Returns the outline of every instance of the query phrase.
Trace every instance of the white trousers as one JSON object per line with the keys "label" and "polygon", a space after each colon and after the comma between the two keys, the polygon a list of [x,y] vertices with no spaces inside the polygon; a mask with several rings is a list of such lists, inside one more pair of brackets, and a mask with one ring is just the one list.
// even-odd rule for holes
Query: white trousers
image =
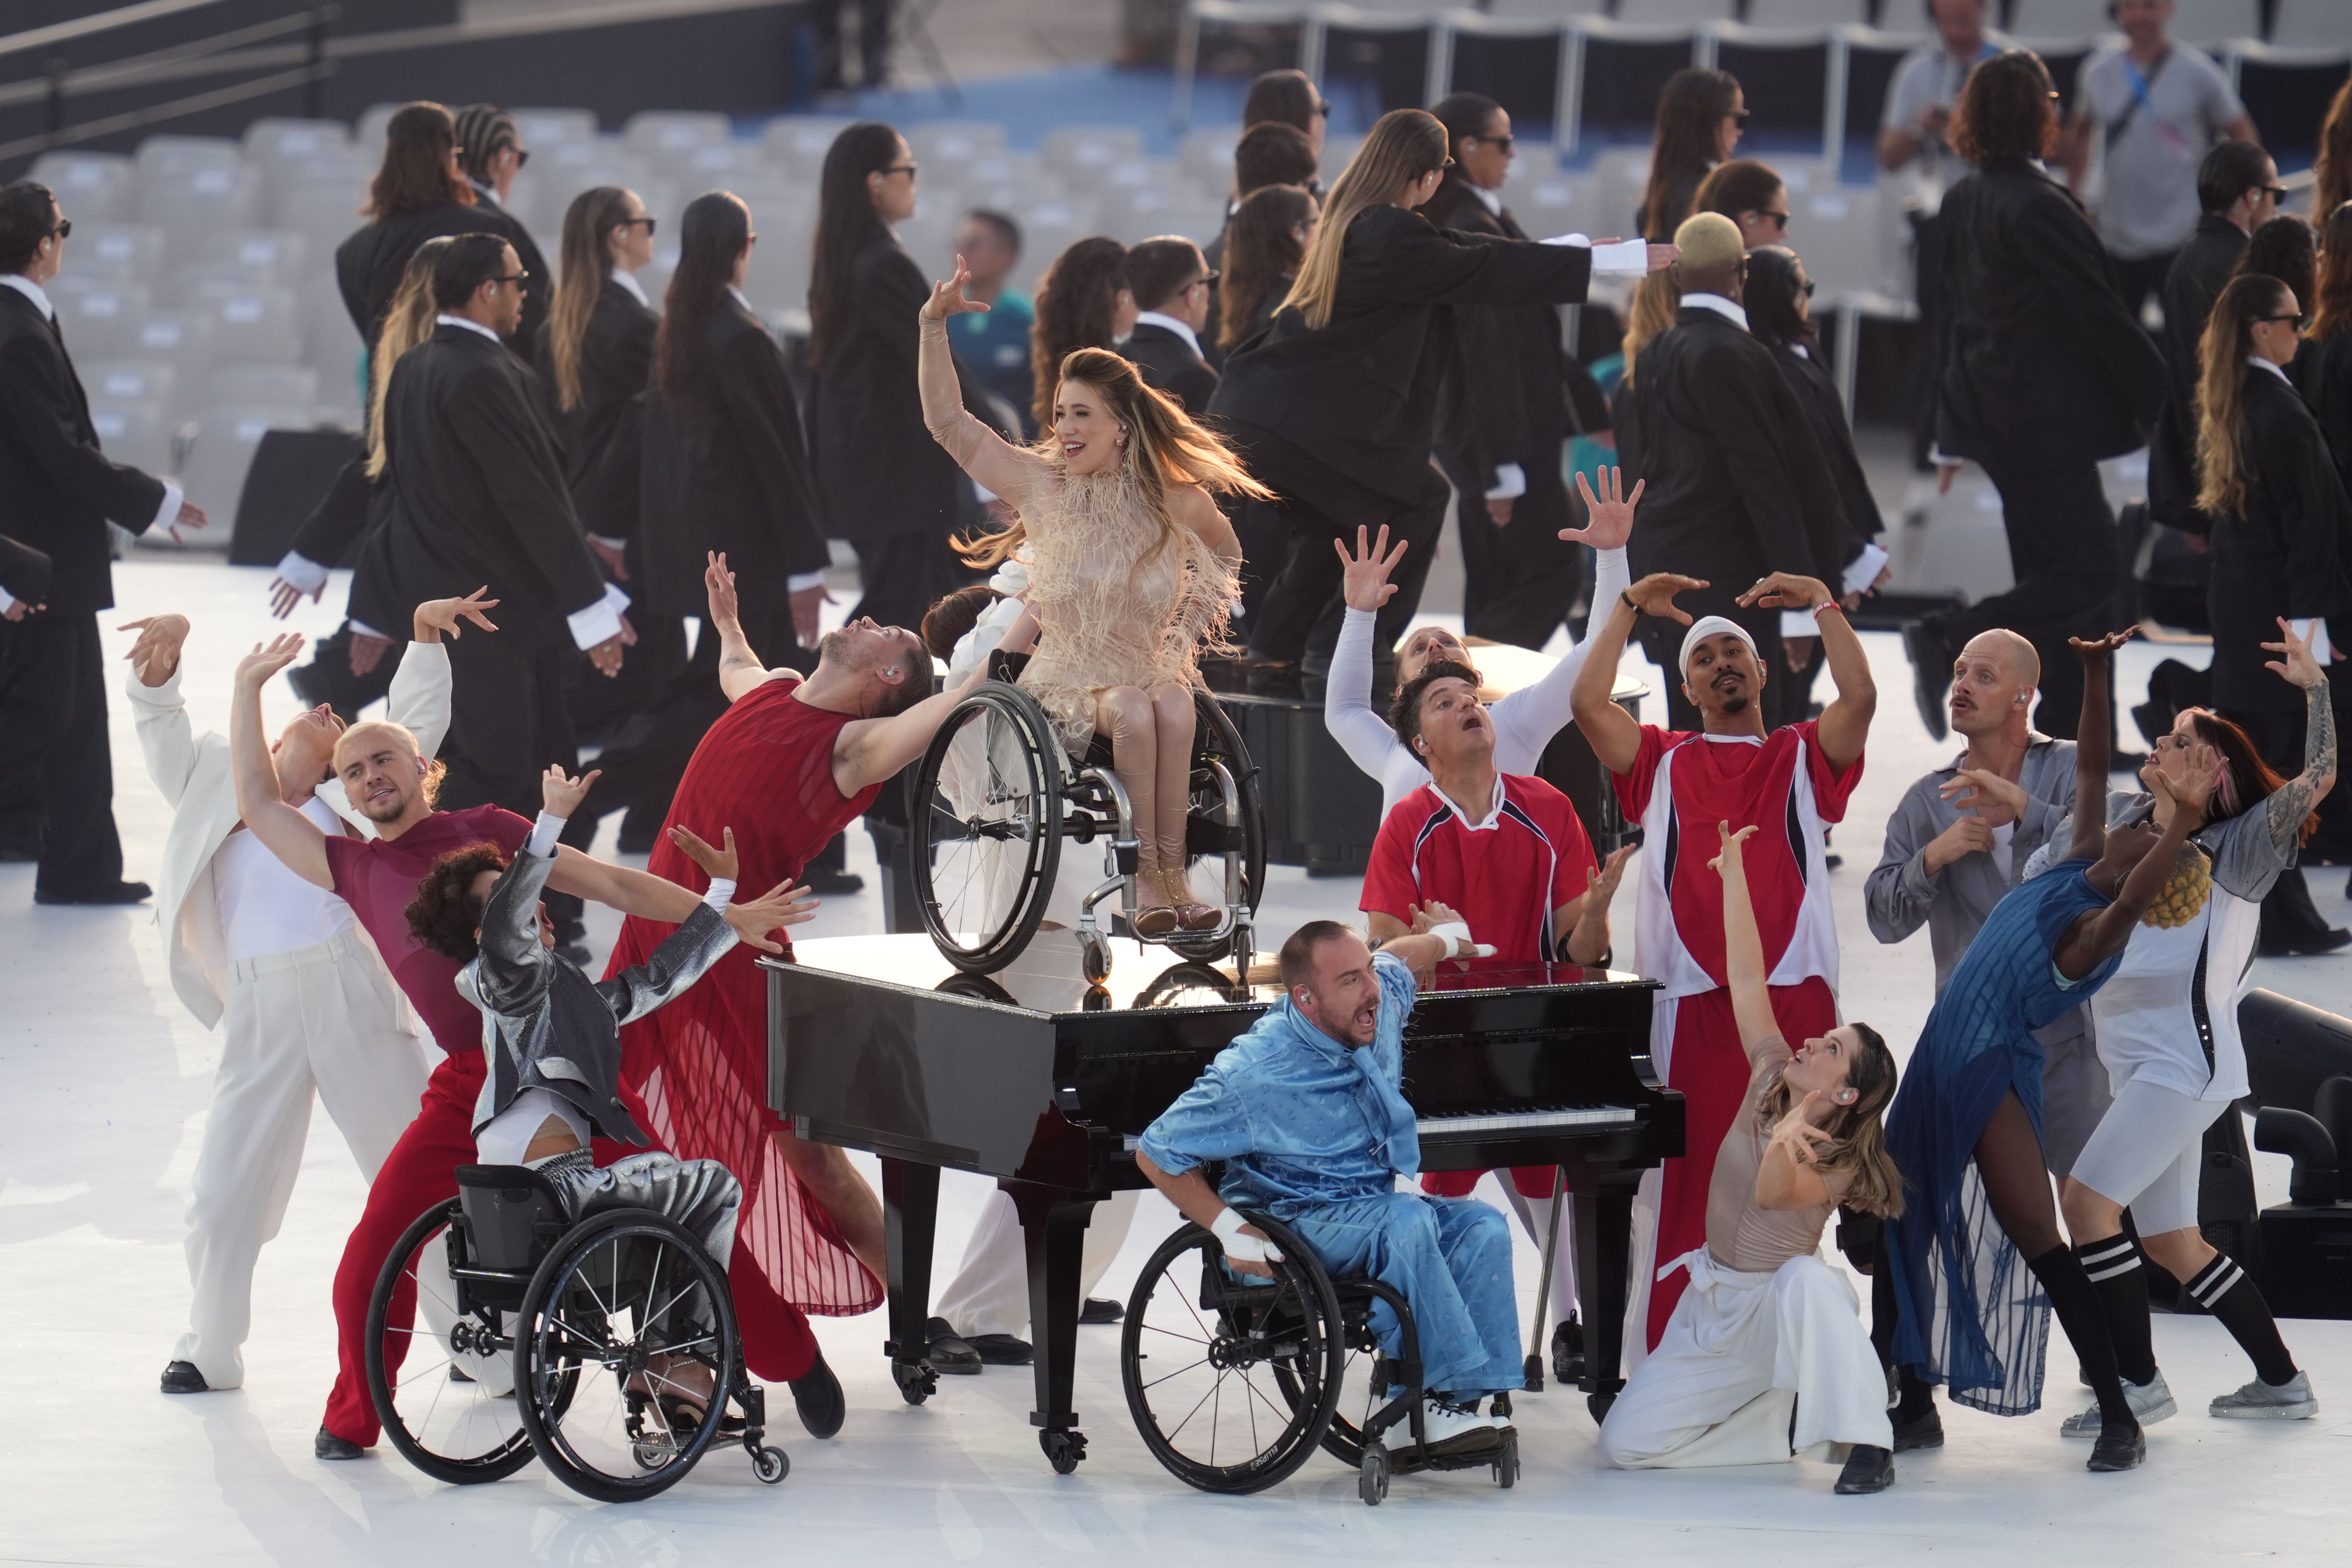
{"label": "white trousers", "polygon": [[[1030,1312],[1027,1263],[1023,1228],[1013,1201],[1001,1188],[991,1194],[970,1239],[959,1271],[938,1299],[937,1312],[960,1337],[999,1333],[1020,1338],[1028,1327]],[[1094,1207],[1085,1237],[1081,1268],[1081,1296],[1089,1295],[1118,1257],[1127,1237],[1140,1193],[1122,1190]]]}
{"label": "white trousers", "polygon": [[1691,1278],[1656,1348],[1635,1369],[1601,1425],[1599,1448],[1606,1463],[1621,1468],[1695,1468],[1780,1462],[1822,1444],[1893,1446],[1885,1378],[1859,1315],[1858,1298],[1843,1273],[1815,1254],[1791,1259],[1771,1275],[1724,1270],[1701,1249],[1666,1267],[1688,1267]]}
{"label": "white trousers", "polygon": [[301,1163],[315,1092],[342,1135],[362,1176],[371,1181],[415,1115],[427,1076],[421,1044],[404,1027],[397,993],[376,954],[354,931],[346,931],[322,944],[235,963],[226,1001],[226,1040],[194,1176],[184,1246],[192,1287],[189,1323],[172,1356],[193,1363],[215,1390],[238,1387],[245,1375],[240,1348],[250,1326],[252,1274],[260,1250],[278,1231]]}

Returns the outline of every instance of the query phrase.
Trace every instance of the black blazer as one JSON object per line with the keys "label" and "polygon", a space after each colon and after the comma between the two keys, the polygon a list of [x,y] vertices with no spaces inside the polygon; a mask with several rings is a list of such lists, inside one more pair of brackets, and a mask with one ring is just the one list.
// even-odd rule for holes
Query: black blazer
{"label": "black blazer", "polygon": [[[1851,560],[1861,546],[1874,541],[1884,529],[1884,521],[1859,458],[1842,398],[1828,369],[1822,362],[1818,346],[1811,346],[1802,356],[1788,345],[1775,345],[1770,348],[1774,361],[1795,392],[1826,464],[1840,500],[1851,544],[1841,564]],[[1832,589],[1842,586],[1831,580]]]}
{"label": "black blazer", "polygon": [[1418,213],[1381,205],[1360,214],[1344,239],[1336,308],[1327,327],[1311,330],[1297,309],[1278,309],[1268,329],[1245,341],[1229,356],[1211,411],[1235,423],[1268,431],[1328,468],[1384,497],[1409,502],[1423,489],[1435,436],[1440,386],[1451,363],[1455,306],[1576,303],[1583,300],[1591,274],[1591,253],[1580,247],[1515,243],[1438,231]]}
{"label": "black blazer", "polygon": [[2168,372],[2167,394],[2151,443],[2148,496],[2151,515],[2160,521],[2205,532],[2210,522],[2197,512],[2196,437],[2200,340],[2213,304],[2249,243],[2246,233],[2226,220],[2210,214],[2201,218],[2192,237],[2175,258],[2160,291],[2165,324],[2160,342]]}
{"label": "black blazer", "polygon": [[2121,455],[2142,446],[2155,424],[2167,384],[2163,358],[2119,297],[2107,255],[2077,201],[2046,174],[2021,161],[1988,163],[1956,183],[1944,198],[1937,227],[1947,236],[1938,290],[1945,327],[1939,351],[1936,440],[1945,455],[2000,463],[2011,469],[2074,465]]}
{"label": "black blazer", "polygon": [[346,238],[335,252],[336,280],[348,313],[371,351],[411,255],[427,239],[476,232],[497,234],[514,246],[522,267],[532,276],[526,289],[522,322],[515,342],[526,358],[532,352],[551,292],[552,280],[533,242],[521,225],[491,202],[470,204],[445,202],[361,227]]}
{"label": "black blazer", "polygon": [[1139,323],[1119,350],[1137,368],[1145,383],[1177,399],[1191,415],[1204,414],[1221,378],[1202,355],[1175,332],[1155,324]]}
{"label": "black blazer", "polygon": [[2290,369],[2329,449],[2340,478],[2352,493],[2352,331],[2338,331],[2326,339],[2305,341]]}
{"label": "black blazer", "polygon": [[562,450],[566,479],[582,517],[586,517],[587,487],[615,441],[635,439],[633,400],[648,387],[659,315],[609,277],[603,285],[581,342],[579,366],[582,397],[578,406],[566,412],[559,407],[548,326],[540,329],[536,362],[547,395],[550,418]]}
{"label": "black blazer", "polygon": [[[1456,307],[1454,350],[1442,404],[1438,448],[1447,466],[1473,482],[1480,494],[1493,487],[1498,464],[1559,466],[1560,445],[1573,424],[1566,395],[1571,364],[1562,347],[1560,321],[1555,306],[1538,304]],[[1492,214],[1459,172],[1449,172],[1425,210],[1431,223],[1444,230],[1521,242],[1529,237],[1508,211]]]}
{"label": "black blazer", "polygon": [[705,551],[727,552],[746,615],[782,619],[789,613],[788,578],[825,568],[828,560],[799,413],[782,348],[762,321],[724,298],[704,333],[692,398],[680,408],[657,390],[645,398],[640,546],[644,580],[632,586],[656,613],[706,614]]}
{"label": "black blazer", "polygon": [[[383,414],[386,452],[383,523],[367,538],[357,571],[396,631],[423,600],[468,593],[484,583],[501,602],[499,643],[527,650],[572,642],[566,618],[603,600],[604,580],[574,517],[535,378],[503,345],[465,327],[445,325],[402,358],[390,377]],[[355,580],[353,604],[363,598]]]}
{"label": "black blazer", "polygon": [[0,534],[0,591],[5,591],[10,597],[27,605],[37,606],[46,604],[52,578],[52,562],[45,552]]}
{"label": "black blazer", "polygon": [[90,612],[112,607],[109,519],[137,534],[152,526],[165,497],[163,482],[107,459],[100,448],[84,393],[59,330],[27,297],[13,287],[0,286],[0,525],[19,542],[49,557],[53,568],[46,601],[52,614]]}
{"label": "black blazer", "polygon": [[2318,426],[2298,392],[2281,377],[2250,365],[2243,373],[2249,485],[2243,517],[2216,518],[2212,533],[2209,607],[2213,638],[2213,703],[2223,711],[2301,712],[2305,702],[2295,688],[2267,671],[2261,642],[2277,640],[2276,618],[2332,617],[2331,633],[2352,625],[2352,507]]}
{"label": "black blazer", "polygon": [[[955,461],[931,439],[922,416],[918,380],[919,312],[929,298],[930,287],[909,255],[887,231],[866,244],[853,261],[844,319],[828,324],[824,359],[815,376],[810,429],[826,535],[861,543],[919,532],[946,536],[963,523],[969,489]],[[966,408],[988,421],[986,394],[959,360],[957,366]]]}
{"label": "black blazer", "polygon": [[1629,393],[1630,417],[1619,421],[1620,462],[1629,483],[1638,477],[1648,485],[1630,544],[1629,564],[1635,578],[1667,570],[1710,580],[1709,589],[1682,595],[1677,603],[1692,613],[1731,613],[1733,598],[1768,572],[1785,570],[1838,586],[1842,565],[1853,552],[1836,487],[1798,395],[1769,349],[1731,320],[1709,308],[1687,305],[1673,326],[1643,347]]}

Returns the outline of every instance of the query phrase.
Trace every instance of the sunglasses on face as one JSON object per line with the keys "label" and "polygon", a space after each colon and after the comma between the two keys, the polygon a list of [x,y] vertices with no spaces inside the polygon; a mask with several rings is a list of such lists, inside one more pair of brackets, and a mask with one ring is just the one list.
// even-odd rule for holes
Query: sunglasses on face
{"label": "sunglasses on face", "polygon": [[2295,329],[2299,331],[2305,327],[2307,318],[2304,313],[2268,315],[2254,319],[2259,323],[2292,322]]}
{"label": "sunglasses on face", "polygon": [[50,231],[50,235],[61,240],[69,237],[72,231],[72,220],[61,217],[55,228]]}
{"label": "sunglasses on face", "polygon": [[1814,296],[1817,286],[1816,281],[1807,280],[1801,285],[1796,292],[1801,296],[1809,299]]}
{"label": "sunglasses on face", "polygon": [[513,275],[500,275],[488,279],[490,283],[498,285],[513,284],[520,287],[529,281],[530,275],[527,272],[520,272]]}
{"label": "sunglasses on face", "polygon": [[1497,136],[1492,135],[1470,137],[1466,140],[1484,142],[1509,152],[1515,146],[1515,137],[1509,133]]}
{"label": "sunglasses on face", "polygon": [[529,150],[519,147],[511,147],[508,150],[513,153],[517,171],[526,166],[531,154]]}
{"label": "sunglasses on face", "polygon": [[1743,109],[1730,111],[1727,117],[1733,120],[1736,125],[1745,128],[1751,119],[1751,112]]}
{"label": "sunglasses on face", "polygon": [[1318,99],[1313,113],[1328,118],[1332,113],[1332,106],[1328,100]]}
{"label": "sunglasses on face", "polygon": [[656,219],[651,214],[622,220],[615,227],[625,228],[637,225],[644,225],[649,238],[656,232]]}
{"label": "sunglasses on face", "polygon": [[1791,215],[1788,212],[1758,209],[1753,211],[1754,215],[1760,219],[1769,220],[1780,233],[1785,234],[1788,230]]}
{"label": "sunglasses on face", "polygon": [[1202,277],[1188,286],[1188,292],[1190,287],[1212,287],[1220,280],[1221,273],[1218,269],[1210,269]]}
{"label": "sunglasses on face", "polygon": [[911,178],[918,176],[919,164],[911,162],[904,164],[895,164],[885,167],[877,172],[886,177],[903,172]]}
{"label": "sunglasses on face", "polygon": [[2284,204],[2290,193],[2286,187],[2279,185],[2265,185],[2259,188],[2276,204]]}

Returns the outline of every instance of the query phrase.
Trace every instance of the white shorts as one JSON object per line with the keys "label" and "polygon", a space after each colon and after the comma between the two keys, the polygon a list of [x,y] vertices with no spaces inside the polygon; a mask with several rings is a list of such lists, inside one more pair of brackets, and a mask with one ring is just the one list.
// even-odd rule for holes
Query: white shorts
{"label": "white shorts", "polygon": [[2116,1087],[2114,1102],[2074,1163],[2072,1176],[2110,1200],[2131,1208],[2135,1229],[2144,1237],[2197,1227],[2203,1133],[2231,1104],[2225,1101],[2205,1101],[2141,1080],[2130,1079]]}

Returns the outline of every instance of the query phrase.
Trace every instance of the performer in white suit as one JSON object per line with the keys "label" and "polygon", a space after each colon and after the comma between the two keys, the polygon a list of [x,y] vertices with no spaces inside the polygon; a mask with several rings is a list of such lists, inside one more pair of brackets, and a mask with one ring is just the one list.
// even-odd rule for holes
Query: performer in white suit
{"label": "performer in white suit", "polygon": [[[416,1113],[427,1073],[414,1017],[344,901],[301,880],[241,827],[226,737],[194,733],[180,693],[180,651],[189,628],[184,617],[167,614],[140,622],[126,686],[151,778],[174,810],[156,900],[176,994],[207,1030],[226,1019],[226,1035],[188,1211],[185,1248],[193,1291],[189,1322],[160,1381],[165,1394],[239,1387],[253,1271],[261,1247],[278,1232],[300,1164],[314,1088],[369,1181]],[[441,634],[457,635],[461,615],[492,630],[480,595],[423,603],[389,695],[389,717],[410,727],[429,757],[448,725],[452,677]],[[373,828],[350,809],[331,766],[341,721],[324,706],[300,714],[282,731],[274,757],[284,796],[328,831],[373,837]]]}

